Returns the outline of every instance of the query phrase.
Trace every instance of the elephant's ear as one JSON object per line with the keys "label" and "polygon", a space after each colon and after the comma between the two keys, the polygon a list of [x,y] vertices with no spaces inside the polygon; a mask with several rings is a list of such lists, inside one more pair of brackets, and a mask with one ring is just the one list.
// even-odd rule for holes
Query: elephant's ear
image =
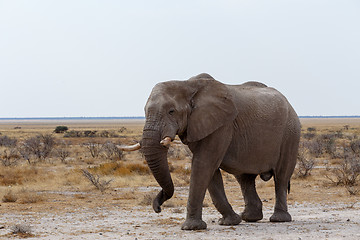
{"label": "elephant's ear", "polygon": [[192,111],[188,119],[187,134],[186,138],[188,142],[194,142],[202,139],[209,135],[225,124],[226,124],[232,121],[236,118],[238,112],[233,100],[233,98],[227,86],[211,78],[197,78],[195,77],[188,80],[191,85],[196,89],[191,100]]}

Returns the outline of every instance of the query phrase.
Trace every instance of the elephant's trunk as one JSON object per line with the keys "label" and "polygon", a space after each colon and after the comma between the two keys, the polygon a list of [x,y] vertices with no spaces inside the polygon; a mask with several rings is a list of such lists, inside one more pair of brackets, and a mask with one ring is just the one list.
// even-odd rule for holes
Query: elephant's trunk
{"label": "elephant's trunk", "polygon": [[141,144],[144,155],[148,165],[151,171],[157,182],[158,182],[162,189],[156,197],[153,202],[153,207],[154,211],[158,213],[162,211],[160,207],[164,202],[172,197],[174,192],[174,186],[171,177],[167,160],[167,156],[168,148],[160,144],[161,138],[161,134],[160,130],[155,127],[147,121],[144,128],[143,133],[142,144]]}

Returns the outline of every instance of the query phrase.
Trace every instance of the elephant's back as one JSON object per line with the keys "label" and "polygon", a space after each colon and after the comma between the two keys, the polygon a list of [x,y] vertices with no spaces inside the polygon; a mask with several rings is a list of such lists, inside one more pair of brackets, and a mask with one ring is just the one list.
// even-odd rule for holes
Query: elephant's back
{"label": "elephant's back", "polygon": [[240,85],[237,86],[244,88],[265,88],[268,86],[260,82],[254,81],[249,81],[244,83]]}

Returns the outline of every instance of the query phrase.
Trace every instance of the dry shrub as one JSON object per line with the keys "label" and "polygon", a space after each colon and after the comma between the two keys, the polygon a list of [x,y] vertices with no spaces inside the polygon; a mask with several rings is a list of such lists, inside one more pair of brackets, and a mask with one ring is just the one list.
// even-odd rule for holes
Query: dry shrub
{"label": "dry shrub", "polygon": [[82,169],[83,174],[96,188],[102,192],[103,192],[110,187],[109,186],[112,181],[112,179],[107,181],[100,179],[100,176],[98,175],[94,175],[88,171],[84,169],[83,171]]}
{"label": "dry shrub", "polygon": [[358,139],[351,141],[350,146],[350,147],[355,154],[360,154],[360,139]]}
{"label": "dry shrub", "polygon": [[11,227],[11,233],[19,236],[24,238],[28,237],[32,237],[33,236],[32,231],[32,229],[30,225],[26,224],[17,224]]}
{"label": "dry shrub", "polygon": [[315,165],[315,160],[310,156],[309,151],[308,149],[304,147],[304,143],[302,142],[301,141],[298,153],[296,169],[297,169],[297,175],[304,178],[312,174],[311,173],[311,172]]}
{"label": "dry shrub", "polygon": [[54,136],[50,134],[41,134],[34,137],[31,137],[23,141],[20,147],[21,149],[21,154],[25,159],[29,161],[30,160],[30,156],[34,156],[39,160],[44,160],[49,157],[53,150],[56,144]]}
{"label": "dry shrub", "polygon": [[103,145],[100,143],[93,140],[83,144],[88,150],[93,158],[95,158],[99,157],[100,154],[103,150]]}
{"label": "dry shrub", "polygon": [[0,151],[0,159],[1,163],[5,166],[12,166],[16,165],[16,164],[20,158],[18,151],[16,147],[6,147]]}
{"label": "dry shrub", "polygon": [[4,196],[3,195],[2,202],[6,203],[15,202],[18,200],[18,196],[17,196],[14,194],[13,194],[12,190],[8,190]]}
{"label": "dry shrub", "polygon": [[32,233],[32,229],[30,225],[26,224],[17,224],[11,227],[11,233],[7,235],[14,235],[19,238],[30,238],[36,236]]}
{"label": "dry shrub", "polygon": [[360,157],[355,154],[348,149],[350,148],[343,147],[343,153],[342,160],[339,165],[333,166],[329,166],[329,164],[326,164],[326,172],[325,176],[332,182],[337,185],[340,185],[345,187],[352,196],[356,194],[360,191],[356,187],[360,178]]}
{"label": "dry shrub", "polygon": [[59,143],[56,149],[55,147],[55,155],[60,159],[62,163],[66,163],[66,159],[70,156],[71,153],[69,149],[69,143],[64,141],[61,141],[60,144]]}
{"label": "dry shrub", "polygon": [[13,147],[15,147],[17,144],[17,139],[9,137],[5,135],[6,136],[0,136],[0,146]]}
{"label": "dry shrub", "polygon": [[105,158],[110,159],[115,161],[117,160],[121,160],[123,157],[123,151],[118,148],[116,144],[110,141],[107,141],[107,142],[103,144],[103,154]]}

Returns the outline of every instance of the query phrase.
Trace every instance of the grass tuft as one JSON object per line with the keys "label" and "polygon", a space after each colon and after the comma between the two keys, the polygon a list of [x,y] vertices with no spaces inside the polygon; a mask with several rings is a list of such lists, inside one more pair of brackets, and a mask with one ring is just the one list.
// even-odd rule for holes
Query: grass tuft
{"label": "grass tuft", "polygon": [[2,202],[7,203],[15,202],[19,199],[18,198],[15,194],[13,194],[12,190],[8,190],[6,194],[3,196],[2,201]]}

